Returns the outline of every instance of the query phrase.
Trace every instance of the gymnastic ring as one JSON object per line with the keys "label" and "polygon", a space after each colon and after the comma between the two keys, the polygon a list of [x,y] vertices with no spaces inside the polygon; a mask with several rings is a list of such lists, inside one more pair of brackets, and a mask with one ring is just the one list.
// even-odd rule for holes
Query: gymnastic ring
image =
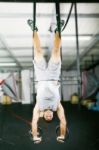
{"label": "gymnastic ring", "polygon": [[[43,133],[42,131],[42,128],[40,127],[38,127],[38,128],[37,132],[38,130],[38,135],[36,136],[41,137]],[[33,130],[29,130],[29,135],[31,140],[33,140],[32,131]]]}
{"label": "gymnastic ring", "polygon": [[[68,126],[66,130],[66,135],[64,140],[62,139],[58,140],[58,142],[62,142],[60,143],[66,142],[66,141],[69,136],[69,131]],[[56,136],[58,137],[60,134],[60,125],[57,125],[56,128]]]}

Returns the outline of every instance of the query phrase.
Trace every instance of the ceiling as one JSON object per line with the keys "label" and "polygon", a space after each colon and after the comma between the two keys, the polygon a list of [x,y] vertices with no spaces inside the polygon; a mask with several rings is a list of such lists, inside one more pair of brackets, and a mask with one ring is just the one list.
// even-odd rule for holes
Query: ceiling
{"label": "ceiling", "polygon": [[[33,3],[21,3],[5,2],[7,3],[0,2],[0,71],[8,70],[19,70],[23,69],[32,68],[33,50],[32,36],[32,32],[27,23],[27,20],[33,18]],[[80,51],[77,51],[76,42],[75,21],[75,19],[74,6],[72,12],[67,25],[63,32],[61,33],[62,41],[62,68],[65,70],[69,70],[76,69],[77,67],[77,58],[78,58],[78,62],[80,59],[80,67],[82,70],[85,69],[89,69],[99,64],[99,3],[79,3],[77,4],[78,28],[78,40],[79,42],[78,49]],[[50,55],[53,43],[53,34],[48,31],[51,23],[56,23],[55,8],[55,3],[37,3],[36,6],[36,24],[39,30],[39,33],[41,41],[41,45],[44,51],[44,53]],[[66,21],[70,10],[71,4],[72,3],[60,3],[60,11],[61,19],[65,20]],[[79,56],[79,58],[77,56],[77,52],[78,52]]]}

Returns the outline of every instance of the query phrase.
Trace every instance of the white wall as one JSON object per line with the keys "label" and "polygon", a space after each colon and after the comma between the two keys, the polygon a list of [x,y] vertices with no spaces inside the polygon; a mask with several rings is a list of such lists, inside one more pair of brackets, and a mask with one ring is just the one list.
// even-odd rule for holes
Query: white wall
{"label": "white wall", "polygon": [[30,85],[31,81],[30,80],[30,70],[22,70],[21,74],[22,86],[22,104],[27,104],[31,103],[31,97],[30,94],[31,96],[30,90],[31,86]]}

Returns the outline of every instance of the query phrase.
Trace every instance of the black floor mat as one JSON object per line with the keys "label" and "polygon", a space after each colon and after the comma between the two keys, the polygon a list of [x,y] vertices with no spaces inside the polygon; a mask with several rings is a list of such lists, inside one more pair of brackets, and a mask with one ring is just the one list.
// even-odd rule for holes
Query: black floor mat
{"label": "black floor mat", "polygon": [[32,112],[33,106],[31,105],[14,104],[6,106],[0,105],[0,150],[23,150],[21,149],[27,150],[31,150],[35,149],[38,150],[45,149],[50,150],[51,148],[53,149],[62,150],[98,150],[99,148],[99,112],[89,111],[81,106],[80,110],[77,105],[73,105],[68,102],[64,102],[63,104],[65,111],[68,123],[69,133],[69,137],[66,141],[65,143],[61,144],[56,141],[56,136],[55,129],[59,122],[58,121],[57,117],[55,117],[52,123],[47,123],[43,121],[45,120],[40,120],[40,126],[43,130],[43,134],[42,135],[43,139],[42,143],[38,144],[39,145],[34,144],[32,140],[30,138],[29,133],[28,133],[31,128],[30,123],[32,119]]}

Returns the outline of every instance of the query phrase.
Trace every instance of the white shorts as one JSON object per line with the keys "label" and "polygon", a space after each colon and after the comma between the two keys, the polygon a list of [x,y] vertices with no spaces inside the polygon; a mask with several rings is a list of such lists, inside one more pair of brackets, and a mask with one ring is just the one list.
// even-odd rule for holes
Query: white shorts
{"label": "white shorts", "polygon": [[34,67],[35,71],[36,81],[42,81],[55,80],[59,80],[61,69],[61,61],[60,61],[57,63],[52,62],[52,60],[51,60],[47,63],[43,57],[38,63],[34,60],[33,63],[34,63]]}

